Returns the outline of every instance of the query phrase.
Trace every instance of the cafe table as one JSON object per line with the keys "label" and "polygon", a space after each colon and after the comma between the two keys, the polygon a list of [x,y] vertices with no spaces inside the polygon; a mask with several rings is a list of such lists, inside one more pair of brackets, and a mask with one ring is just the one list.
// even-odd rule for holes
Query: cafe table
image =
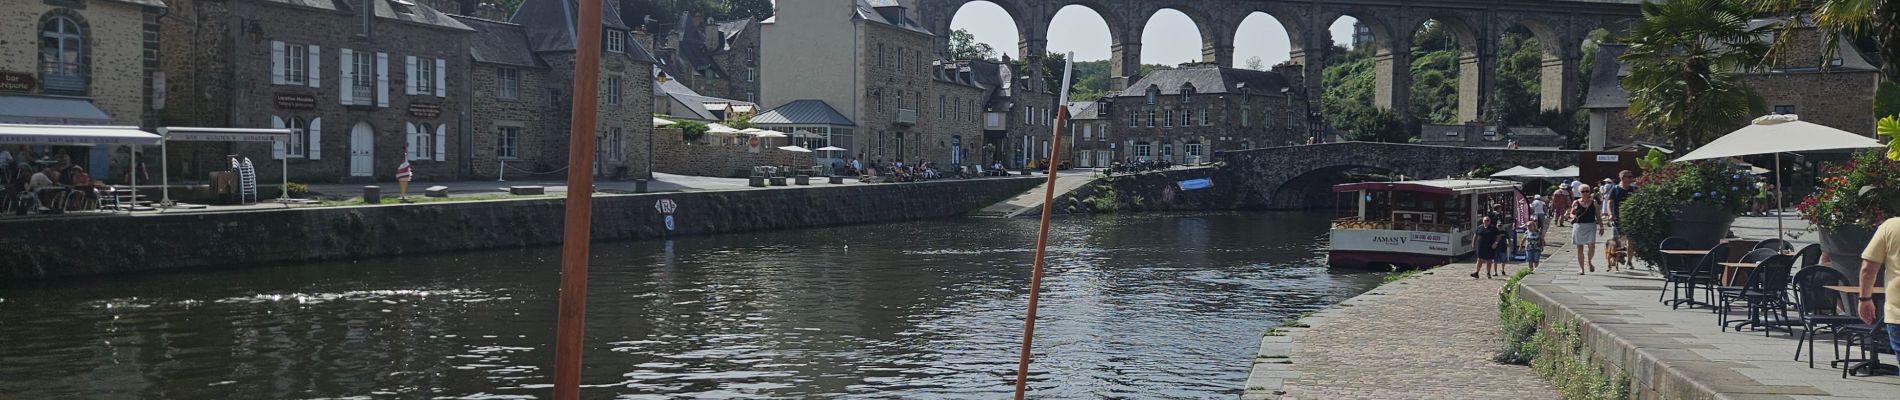
{"label": "cafe table", "polygon": [[[1879,363],[1878,358],[1878,352],[1872,352],[1874,358],[1864,360],[1848,368],[1848,373],[1860,376],[1856,371],[1867,370],[1867,376],[1876,375],[1894,375],[1900,368],[1893,365]],[[1853,285],[1829,285],[1824,288],[1852,296],[1858,303],[1859,286]],[[1879,299],[1885,296],[1885,286],[1877,286],[1872,288],[1870,295],[1876,298],[1876,315],[1882,315],[1880,308],[1884,308],[1884,299]],[[1849,309],[1858,312],[1858,306]],[[1895,338],[1888,338],[1888,340],[1895,340]]]}
{"label": "cafe table", "polygon": [[1718,262],[1724,269],[1720,280],[1723,285],[1734,286],[1733,280],[1737,271],[1743,269],[1751,269],[1757,267],[1758,263],[1734,262]]}

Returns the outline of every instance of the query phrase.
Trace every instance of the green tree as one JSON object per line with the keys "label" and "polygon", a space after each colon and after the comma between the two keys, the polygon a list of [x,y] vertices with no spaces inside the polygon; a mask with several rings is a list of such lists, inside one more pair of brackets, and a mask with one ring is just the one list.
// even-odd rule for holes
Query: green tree
{"label": "green tree", "polygon": [[676,120],[675,127],[681,130],[682,139],[689,142],[696,141],[700,139],[707,133],[710,128],[708,125],[702,122],[691,120],[680,119]]}
{"label": "green tree", "polygon": [[1691,149],[1757,114],[1759,99],[1739,80],[1738,73],[1754,66],[1765,57],[1770,48],[1758,38],[1773,32],[1770,26],[1750,28],[1751,9],[1739,0],[1672,0],[1665,3],[1644,2],[1641,17],[1637,20],[1627,40],[1629,48],[1621,58],[1631,70],[1621,83],[1629,91],[1630,113],[1639,132],[1662,136],[1677,148]]}
{"label": "green tree", "polygon": [[1521,126],[1531,123],[1541,113],[1541,81],[1543,49],[1539,41],[1522,31],[1514,31],[1503,34],[1497,45],[1498,56],[1493,87],[1485,112],[1484,120],[1505,126]]}
{"label": "green tree", "polygon": [[1409,123],[1404,117],[1393,111],[1389,110],[1374,109],[1366,112],[1357,113],[1343,124],[1337,126],[1347,131],[1349,140],[1360,141],[1398,143],[1406,143],[1416,136],[1415,131],[1416,124]]}
{"label": "green tree", "polygon": [[774,15],[775,11],[772,0],[726,0],[726,11],[717,18],[723,20],[735,20],[745,18],[751,18],[755,20],[763,20]]}
{"label": "green tree", "polygon": [[1258,55],[1245,60],[1244,68],[1247,69],[1262,71],[1266,71],[1267,68],[1262,59]]}
{"label": "green tree", "polygon": [[[1753,5],[1755,10],[1782,15],[1810,15],[1815,27],[1825,33],[1826,44],[1829,52],[1839,51],[1838,40],[1842,34],[1869,36],[1873,38],[1881,60],[1880,69],[1887,82],[1900,82],[1900,0],[1745,0]],[[1781,37],[1786,39],[1796,26],[1790,25]],[[1777,46],[1789,43],[1788,40],[1779,40]]]}
{"label": "green tree", "polygon": [[970,60],[984,60],[995,61],[998,53],[987,43],[977,42],[972,34],[963,29],[955,29],[950,34],[950,43],[951,57],[955,59]]}

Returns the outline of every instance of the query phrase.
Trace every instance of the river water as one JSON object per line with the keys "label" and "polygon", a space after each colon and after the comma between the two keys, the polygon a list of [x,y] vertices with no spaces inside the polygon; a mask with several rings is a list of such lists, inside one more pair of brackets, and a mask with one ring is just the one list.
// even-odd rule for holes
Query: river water
{"label": "river water", "polygon": [[[227,270],[113,276],[0,287],[0,398],[532,398],[549,394],[558,278],[558,247]],[[591,398],[999,398],[1011,391],[1035,229],[1034,220],[943,220],[911,223],[751,233],[661,241],[596,243],[590,280],[583,397]],[[1378,283],[1377,275],[1330,272],[1324,265],[1325,215],[1306,213],[1173,213],[1061,218],[1055,225],[1038,329],[1031,392],[1038,398],[1232,398],[1240,391],[1262,332],[1288,318],[1352,296]]]}

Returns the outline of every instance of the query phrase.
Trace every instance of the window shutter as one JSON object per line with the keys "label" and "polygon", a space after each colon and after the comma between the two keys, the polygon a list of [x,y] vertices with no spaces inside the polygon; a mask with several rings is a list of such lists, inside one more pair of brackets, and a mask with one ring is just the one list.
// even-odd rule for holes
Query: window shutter
{"label": "window shutter", "polygon": [[322,130],[320,117],[316,117],[311,119],[308,123],[306,135],[308,143],[306,147],[307,158],[311,160],[321,160],[321,134]]}
{"label": "window shutter", "polygon": [[387,54],[380,52],[376,54],[375,64],[376,84],[376,103],[378,107],[388,107],[388,97],[387,82],[388,78],[387,69]]}
{"label": "window shutter", "polygon": [[[445,88],[445,79],[446,59],[435,59],[434,68],[434,95],[439,98],[444,97],[446,93]],[[440,155],[437,160],[440,161]]]}
{"label": "window shutter", "polygon": [[415,124],[409,122],[405,122],[405,132],[404,136],[405,146],[405,160],[414,160],[416,151],[415,146],[416,143],[415,138],[417,132],[417,128]]}
{"label": "window shutter", "polygon": [[347,105],[353,103],[353,90],[355,79],[356,79],[354,65],[354,54],[351,49],[344,48],[339,51],[340,55],[339,72],[340,104]]}
{"label": "window shutter", "polygon": [[[274,141],[272,143],[272,160],[281,160],[285,158],[286,154],[286,143],[283,141]],[[271,116],[272,129],[285,129],[285,122],[281,117],[275,116]]]}
{"label": "window shutter", "polygon": [[314,45],[308,45],[307,67],[307,82],[309,87],[314,88],[320,88],[320,70],[321,64],[320,57],[321,55],[320,46]]}
{"label": "window shutter", "polygon": [[285,73],[286,69],[284,52],[285,48],[284,43],[280,41],[271,41],[272,61],[272,85],[284,85],[286,80]]}
{"label": "window shutter", "polygon": [[446,157],[446,124],[436,125],[436,130],[434,134],[435,148],[434,161],[445,161]]}
{"label": "window shutter", "polygon": [[416,78],[418,77],[417,60],[415,56],[406,56],[405,95],[413,95],[417,94],[419,83]]}

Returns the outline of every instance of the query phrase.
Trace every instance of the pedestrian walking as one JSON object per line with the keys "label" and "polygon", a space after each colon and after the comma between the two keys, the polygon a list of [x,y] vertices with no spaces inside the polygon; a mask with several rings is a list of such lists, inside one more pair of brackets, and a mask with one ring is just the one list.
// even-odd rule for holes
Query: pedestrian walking
{"label": "pedestrian walking", "polygon": [[[1878,299],[1872,293],[1873,289],[1883,283],[1886,288],[1900,287],[1900,218],[1889,218],[1881,224],[1863,252],[1857,292],[1857,314],[1863,323],[1884,329],[1889,338],[1900,338],[1900,300],[1900,296],[1893,294],[1885,296],[1884,315],[1875,303]],[[1900,340],[1888,340],[1890,346],[1900,355]],[[1884,281],[1880,283],[1884,271]]]}
{"label": "pedestrian walking", "polygon": [[1534,224],[1529,227],[1529,231],[1526,236],[1525,247],[1526,260],[1528,268],[1534,271],[1541,263],[1541,258],[1542,250],[1545,245],[1544,238],[1544,233],[1545,229],[1543,224]]}
{"label": "pedestrian walking", "polygon": [[1593,259],[1596,251],[1596,236],[1601,233],[1601,228],[1597,224],[1601,207],[1593,194],[1593,188],[1588,185],[1581,185],[1577,193],[1579,198],[1573,204],[1567,216],[1572,226],[1572,244],[1576,246],[1578,261],[1579,275],[1594,271]]}
{"label": "pedestrian walking", "polygon": [[1481,219],[1482,227],[1474,233],[1474,240],[1476,251],[1476,270],[1469,275],[1476,279],[1480,273],[1485,273],[1485,278],[1491,278],[1499,268],[1496,260],[1502,244],[1504,233],[1497,225],[1497,221],[1487,215]]}

